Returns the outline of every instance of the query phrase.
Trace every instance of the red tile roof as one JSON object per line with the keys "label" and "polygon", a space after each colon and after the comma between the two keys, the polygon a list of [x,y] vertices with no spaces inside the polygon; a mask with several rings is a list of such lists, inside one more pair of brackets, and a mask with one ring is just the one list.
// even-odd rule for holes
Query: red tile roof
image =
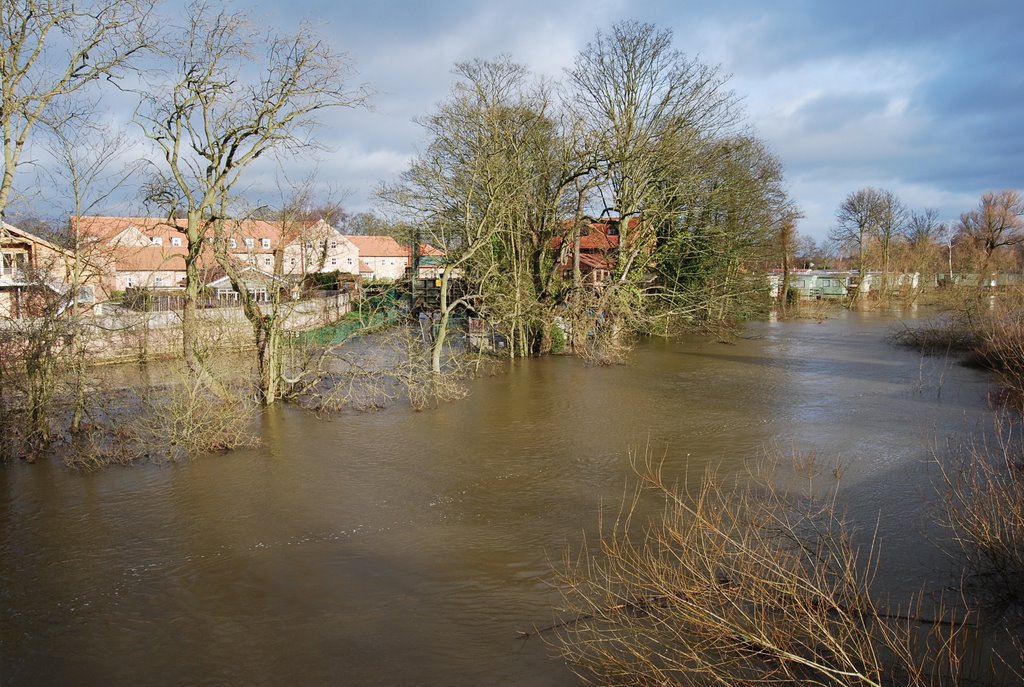
{"label": "red tile roof", "polygon": [[[187,226],[187,219],[97,216],[82,216],[77,223],[83,233],[103,238],[112,239],[127,229],[134,228],[149,237],[162,237],[166,245],[171,237],[181,237]],[[239,221],[231,220],[227,222],[227,236],[238,239],[247,238],[259,239],[268,238],[275,240],[281,238],[281,223],[250,219]],[[72,224],[76,224],[73,217]]]}
{"label": "red tile roof", "polygon": [[113,248],[112,253],[117,265],[117,271],[155,271],[159,270],[174,271],[185,271],[185,248],[151,245],[142,247],[134,247],[130,246]]}
{"label": "red tile roof", "polygon": [[389,236],[369,236],[345,235],[345,238],[352,242],[358,249],[360,257],[394,257],[409,258],[409,249],[401,245],[393,238]]}
{"label": "red tile roof", "polygon": [[[589,252],[606,251],[617,248],[619,244],[619,237],[617,232],[610,234],[611,229],[617,226],[617,222],[592,222],[587,225],[580,238],[580,250]],[[566,237],[556,237],[552,239],[551,246],[556,249],[561,247],[563,240],[567,240],[572,226],[572,222],[565,222]]]}
{"label": "red tile roof", "polygon": [[127,229],[133,227],[150,237],[158,236],[162,237],[181,236],[186,223],[185,219],[148,218],[134,217],[85,216],[71,219],[72,228],[78,227],[83,234],[109,239],[113,238]]}
{"label": "red tile roof", "polygon": [[430,244],[426,243],[420,243],[418,250],[420,256],[440,257],[444,257],[444,252]]}
{"label": "red tile roof", "polygon": [[[187,248],[184,232],[188,220],[160,218],[97,216],[84,216],[77,219],[72,218],[72,226],[77,225],[83,234],[97,237],[106,242],[111,242],[127,231],[135,229],[150,242],[143,245],[133,245],[128,241],[112,243],[111,253],[115,260],[119,271],[184,271]],[[270,255],[281,239],[282,225],[276,222],[249,219],[240,221],[228,220],[227,237],[235,239],[237,246],[228,251],[250,254]],[[208,251],[203,251],[198,262],[200,269],[213,268],[214,260]],[[263,249],[262,239],[271,240],[271,248]],[[172,239],[181,239],[182,246],[172,246]],[[250,249],[245,244],[245,238],[253,239],[253,245]],[[160,245],[152,244],[152,239],[160,239]]]}

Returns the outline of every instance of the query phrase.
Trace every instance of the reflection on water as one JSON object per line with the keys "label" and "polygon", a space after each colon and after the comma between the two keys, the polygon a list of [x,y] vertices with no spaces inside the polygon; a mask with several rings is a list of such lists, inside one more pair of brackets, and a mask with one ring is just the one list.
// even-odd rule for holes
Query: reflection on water
{"label": "reflection on water", "polygon": [[881,512],[883,582],[898,594],[948,582],[949,564],[929,540],[940,536],[926,518],[931,489],[927,463],[933,443],[982,421],[988,380],[975,371],[891,347],[883,339],[893,321],[877,314],[847,313],[835,320],[757,323],[732,345],[697,338],[646,342],[625,366],[592,369],[568,358],[518,361],[503,375],[474,381],[469,399],[417,414],[403,407],[322,421],[294,408],[275,409],[262,418],[263,446],[174,466],[142,466],[81,477],[47,464],[0,466],[0,684],[317,684],[574,685],[576,680],[543,642],[518,640],[515,632],[551,623],[559,595],[545,583],[551,562],[595,529],[599,507],[618,503],[628,477],[630,454],[648,447],[674,472],[697,475],[710,465],[731,472],[770,446],[815,453],[824,464],[842,461],[845,506],[870,531]]}

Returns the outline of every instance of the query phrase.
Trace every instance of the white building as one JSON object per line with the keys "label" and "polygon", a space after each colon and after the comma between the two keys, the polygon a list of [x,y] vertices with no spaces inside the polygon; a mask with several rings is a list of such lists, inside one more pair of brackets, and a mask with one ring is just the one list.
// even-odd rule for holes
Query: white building
{"label": "white building", "polygon": [[356,246],[360,263],[359,273],[365,278],[375,279],[396,280],[402,279],[410,263],[410,253],[409,248],[401,245],[393,238],[389,236],[345,236],[348,240]]}

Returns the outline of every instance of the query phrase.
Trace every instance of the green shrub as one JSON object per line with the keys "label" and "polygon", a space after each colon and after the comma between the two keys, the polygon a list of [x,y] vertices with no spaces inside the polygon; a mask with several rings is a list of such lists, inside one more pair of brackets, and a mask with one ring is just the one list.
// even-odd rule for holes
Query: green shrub
{"label": "green shrub", "polygon": [[559,323],[556,322],[551,324],[550,328],[551,348],[551,353],[556,354],[564,353],[566,346],[566,335]]}

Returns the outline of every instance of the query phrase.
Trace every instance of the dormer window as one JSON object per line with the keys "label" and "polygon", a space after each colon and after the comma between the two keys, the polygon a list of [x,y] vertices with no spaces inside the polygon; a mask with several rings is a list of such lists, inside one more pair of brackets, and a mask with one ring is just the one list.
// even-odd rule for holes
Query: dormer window
{"label": "dormer window", "polygon": [[244,239],[245,247],[248,249],[252,249],[254,246],[254,239],[252,238],[246,238]]}
{"label": "dormer window", "polygon": [[182,239],[179,237],[172,237],[171,240],[171,245],[174,247],[181,247],[182,245]]}
{"label": "dormer window", "polygon": [[269,238],[262,238],[261,240],[261,244],[262,248],[266,250],[270,249],[271,245],[271,242]]}
{"label": "dormer window", "polygon": [[229,248],[234,249],[238,248],[237,247],[237,240],[234,238],[229,238],[228,240]]}
{"label": "dormer window", "polygon": [[162,237],[158,236],[153,236],[155,237],[151,237],[151,245],[160,246],[162,245]]}

